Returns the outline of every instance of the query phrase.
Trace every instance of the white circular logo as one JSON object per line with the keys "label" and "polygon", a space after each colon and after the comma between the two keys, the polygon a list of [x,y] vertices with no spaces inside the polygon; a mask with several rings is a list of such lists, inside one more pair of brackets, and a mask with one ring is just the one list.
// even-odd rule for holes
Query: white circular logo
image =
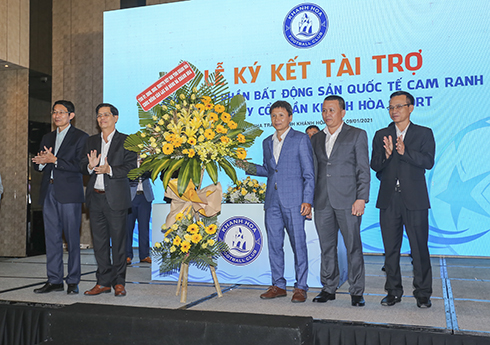
{"label": "white circular logo", "polygon": [[218,240],[226,243],[229,249],[227,252],[222,253],[223,258],[228,262],[235,265],[240,266],[246,265],[254,261],[258,256],[262,250],[263,240],[262,234],[258,225],[248,218],[242,216],[238,216],[227,219],[220,227],[218,233]]}
{"label": "white circular logo", "polygon": [[283,25],[283,30],[286,40],[292,45],[298,48],[309,48],[318,44],[325,36],[328,29],[328,19],[324,10],[318,5],[310,3],[305,3],[297,6],[290,10],[286,16]]}

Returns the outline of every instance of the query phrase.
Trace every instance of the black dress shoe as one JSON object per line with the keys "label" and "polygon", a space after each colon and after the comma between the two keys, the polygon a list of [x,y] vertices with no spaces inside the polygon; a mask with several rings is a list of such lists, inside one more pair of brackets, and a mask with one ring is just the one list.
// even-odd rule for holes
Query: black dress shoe
{"label": "black dress shoe", "polygon": [[418,297],[416,298],[417,302],[417,306],[420,308],[430,308],[432,304],[430,298],[426,297]]}
{"label": "black dress shoe", "polygon": [[336,297],[335,294],[331,294],[327,292],[322,290],[316,297],[312,299],[313,302],[324,303],[330,300],[335,300]]}
{"label": "black dress shoe", "polygon": [[68,284],[67,293],[68,294],[78,294],[79,292],[78,284]]}
{"label": "black dress shoe", "polygon": [[64,290],[64,286],[63,283],[59,284],[52,284],[48,282],[42,287],[37,289],[34,289],[34,293],[48,293],[54,291],[62,291]]}
{"label": "black dress shoe", "polygon": [[384,306],[392,306],[397,303],[401,302],[401,297],[393,295],[388,294],[386,297],[381,300],[381,304]]}
{"label": "black dress shoe", "polygon": [[358,296],[354,295],[351,295],[351,305],[354,306],[362,307],[365,306],[365,301],[362,295]]}

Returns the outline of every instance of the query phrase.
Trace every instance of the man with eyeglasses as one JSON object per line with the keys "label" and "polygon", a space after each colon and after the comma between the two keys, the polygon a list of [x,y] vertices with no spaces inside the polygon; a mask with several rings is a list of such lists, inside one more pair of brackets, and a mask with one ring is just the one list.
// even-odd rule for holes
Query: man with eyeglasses
{"label": "man with eyeglasses", "polygon": [[391,306],[401,301],[403,290],[400,268],[400,251],[403,235],[404,226],[409,240],[413,262],[413,294],[419,308],[431,308],[432,278],[430,256],[428,248],[428,210],[430,206],[424,171],[431,169],[434,165],[435,147],[434,137],[431,129],[414,124],[410,120],[410,116],[414,108],[414,97],[406,91],[397,91],[391,95],[388,109],[390,116],[393,121],[388,127],[377,131],[373,140],[371,167],[380,181],[380,187],[376,207],[380,209],[380,224],[385,252],[385,264],[386,278],[385,289],[388,295],[380,301],[383,306]]}
{"label": "man with eyeglasses", "polygon": [[63,262],[63,233],[67,242],[68,256],[68,269],[66,279],[68,294],[79,294],[78,285],[81,277],[80,254],[80,237],[81,211],[84,200],[83,179],[79,166],[88,134],[71,125],[71,121],[75,116],[75,108],[72,102],[64,100],[59,100],[54,103],[51,114],[56,129],[42,137],[39,153],[32,159],[36,170],[43,172],[39,201],[43,208],[43,213],[46,249],[46,264],[48,280],[45,285],[34,290],[35,293],[45,293],[64,290],[63,277],[64,273]]}
{"label": "man with eyeglasses", "polygon": [[[113,286],[115,297],[126,296],[125,284],[126,268],[126,222],[128,210],[131,206],[131,199],[129,182],[127,175],[131,169],[136,168],[137,154],[125,149],[124,145],[127,135],[116,131],[115,126],[119,117],[117,108],[107,103],[101,103],[96,107],[97,121],[102,133],[88,137],[84,151],[85,155],[80,164],[83,173],[90,176],[86,191],[86,203],[90,213],[90,221],[93,238],[94,252],[98,266],[96,274],[97,283],[92,289],[85,291],[85,295],[98,295],[102,293],[110,293]],[[112,263],[111,258],[111,239],[112,241]]]}

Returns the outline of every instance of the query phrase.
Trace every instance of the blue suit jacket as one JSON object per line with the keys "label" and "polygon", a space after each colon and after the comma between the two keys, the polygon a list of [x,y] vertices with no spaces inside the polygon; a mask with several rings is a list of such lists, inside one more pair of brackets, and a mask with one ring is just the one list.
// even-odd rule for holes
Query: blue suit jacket
{"label": "blue suit jacket", "polygon": [[[143,174],[141,178],[142,178],[142,183],[143,191],[145,198],[148,202],[152,202],[154,200],[154,196],[151,185],[149,177],[150,173],[146,174]],[[133,201],[135,197],[137,192],[138,183],[138,179],[134,180],[130,180],[131,198]]]}
{"label": "blue suit jacket", "polygon": [[[44,167],[40,193],[39,202],[42,205],[46,196],[47,191],[52,171],[53,173],[53,188],[54,198],[61,203],[84,203],[83,178],[79,165],[84,154],[83,150],[88,136],[88,134],[78,129],[71,125],[56,155],[57,159],[57,164],[49,163]],[[44,146],[51,148],[54,154],[56,135],[56,130],[43,136],[40,146],[40,151],[44,151]],[[39,165],[34,164],[36,170],[39,170]]]}
{"label": "blue suit jacket", "polygon": [[267,187],[265,201],[265,210],[270,206],[273,192],[276,187],[281,205],[287,208],[297,207],[304,203],[313,204],[315,181],[312,146],[308,136],[291,128],[284,141],[277,165],[273,155],[273,144],[272,135],[266,138],[263,142],[263,165],[256,165],[256,176],[267,176]]}

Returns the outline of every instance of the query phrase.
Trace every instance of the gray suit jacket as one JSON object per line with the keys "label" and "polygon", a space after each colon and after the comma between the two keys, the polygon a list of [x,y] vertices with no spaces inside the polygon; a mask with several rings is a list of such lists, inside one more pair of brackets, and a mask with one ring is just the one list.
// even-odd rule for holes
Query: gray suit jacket
{"label": "gray suit jacket", "polygon": [[348,125],[345,122],[342,129],[337,138],[329,158],[326,155],[325,143],[326,135],[323,130],[317,133],[311,138],[315,161],[315,168],[316,176],[314,205],[316,209],[324,209],[327,204],[327,198],[330,202],[331,206],[335,209],[350,209],[356,199],[364,199],[367,203],[369,198],[370,178],[370,173],[368,149],[367,135],[364,130]]}

